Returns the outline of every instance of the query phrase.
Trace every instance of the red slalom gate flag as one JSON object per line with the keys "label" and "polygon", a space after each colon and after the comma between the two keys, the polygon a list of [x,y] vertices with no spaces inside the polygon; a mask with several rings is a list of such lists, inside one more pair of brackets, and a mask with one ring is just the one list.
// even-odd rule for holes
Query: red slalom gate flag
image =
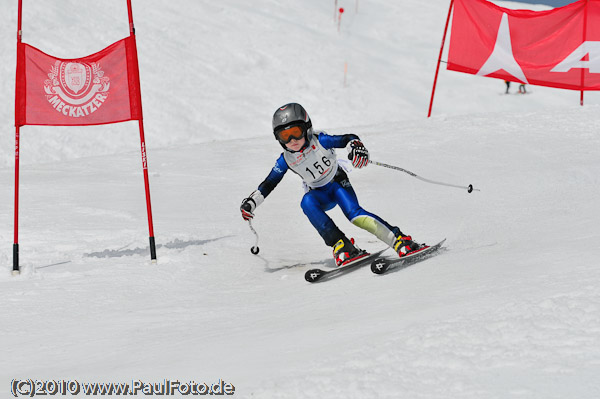
{"label": "red slalom gate flag", "polygon": [[24,43],[17,43],[17,65],[15,115],[15,126],[32,125],[94,125],[142,119],[142,112],[136,47],[134,37],[130,36],[117,42],[98,52],[83,58],[71,59],[60,59],[44,53],[36,48]]}
{"label": "red slalom gate flag", "polygon": [[581,0],[563,7],[545,11],[513,10],[500,7],[484,0],[455,0],[447,69],[462,72],[530,84],[577,90],[600,90],[600,0]]}

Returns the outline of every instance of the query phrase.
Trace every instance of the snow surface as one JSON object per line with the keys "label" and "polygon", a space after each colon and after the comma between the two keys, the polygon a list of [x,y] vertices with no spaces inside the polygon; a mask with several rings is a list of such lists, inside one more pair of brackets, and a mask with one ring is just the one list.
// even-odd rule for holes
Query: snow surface
{"label": "snow surface", "polygon": [[[0,397],[8,397],[12,378],[119,382],[176,379],[211,383],[222,379],[235,385],[237,398],[600,398],[600,273],[599,269],[600,95],[586,92],[586,106],[579,106],[579,92],[529,86],[530,95],[504,95],[504,82],[441,70],[432,119],[425,118],[449,1],[338,1],[345,9],[339,34],[333,19],[333,2],[258,0],[134,1],[158,263],[150,263],[144,192],[136,122],[83,128],[22,127],[20,227],[21,276],[11,277],[13,232],[14,46],[17,1],[3,0],[0,49],[2,55],[0,165],[0,299]],[[372,165],[349,175],[363,206],[402,228],[417,240],[432,243],[447,237],[445,253],[399,272],[377,277],[365,268],[326,283],[311,285],[303,280],[304,271],[321,263],[332,265],[330,253],[298,207],[303,188],[291,172],[257,211],[254,226],[260,236],[260,255],[249,254],[255,238],[239,214],[239,203],[265,178],[281,149],[270,134],[270,118],[276,107],[293,100],[306,106],[316,127],[335,134],[353,132],[361,136],[375,160],[403,167],[425,178],[479,188],[479,193],[424,183],[408,175]],[[125,2],[24,1],[24,41],[58,57],[75,57],[93,53],[128,34]],[[383,246],[372,236],[348,223],[338,209],[330,212],[339,225],[363,247],[374,251]],[[343,75],[345,61],[349,64],[345,87]]]}

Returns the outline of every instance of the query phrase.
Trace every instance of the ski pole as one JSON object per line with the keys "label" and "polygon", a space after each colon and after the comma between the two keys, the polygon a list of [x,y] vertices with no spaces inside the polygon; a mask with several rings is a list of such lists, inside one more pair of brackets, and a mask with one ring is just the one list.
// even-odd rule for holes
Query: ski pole
{"label": "ski pole", "polygon": [[403,168],[374,161],[370,160],[369,162],[376,165],[400,171],[408,174],[418,179],[429,183],[441,185],[463,189],[467,189],[467,192],[470,193],[474,191],[479,191],[481,190],[473,188],[472,183],[467,186],[462,186],[450,184],[442,182],[439,182],[423,178],[414,173]]}
{"label": "ski pole", "polygon": [[252,254],[256,255],[259,253],[259,249],[258,244],[259,238],[258,234],[252,225],[252,221],[250,220],[248,220],[251,231],[253,232],[256,237],[255,245],[250,249]]}

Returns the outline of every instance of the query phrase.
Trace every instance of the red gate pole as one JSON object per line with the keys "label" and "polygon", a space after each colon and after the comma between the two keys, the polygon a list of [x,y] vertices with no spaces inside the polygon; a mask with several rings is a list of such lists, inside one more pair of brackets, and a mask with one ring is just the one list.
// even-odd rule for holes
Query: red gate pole
{"label": "red gate pole", "polygon": [[[586,1],[584,12],[583,36],[583,43],[585,43],[587,39],[587,32],[588,12],[589,2]],[[583,106],[584,104],[584,77],[585,69],[581,67],[581,82],[580,101],[580,105]]]}
{"label": "red gate pole", "polygon": [[15,136],[15,178],[14,201],[14,233],[13,256],[13,267],[12,274],[16,275],[20,274],[19,265],[19,246],[18,242],[19,202],[19,160],[20,138],[20,128],[21,127],[17,126]]}
{"label": "red gate pole", "polygon": [[[145,188],[147,211],[149,231],[149,237],[151,257],[152,262],[156,263],[156,250],[152,216],[149,182],[147,161],[145,137],[143,123],[143,118],[141,115],[139,121],[139,127],[141,147],[141,153]],[[139,71],[137,59],[137,47],[135,44],[135,27],[134,27],[132,11],[131,0],[127,0],[128,11],[130,31],[130,36],[132,37],[135,48],[135,57],[136,61],[135,63],[137,80],[136,84],[139,86]],[[141,94],[140,96],[140,102],[141,100]]]}
{"label": "red gate pole", "polygon": [[453,6],[454,0],[451,0],[448,13],[444,32],[439,55],[434,80],[431,97],[430,101],[428,115],[427,114],[428,119],[431,116],[432,108],[437,81],[441,60],[442,55],[446,37],[447,31],[452,10]]}
{"label": "red gate pole", "polygon": [[[14,232],[13,255],[13,267],[12,274],[16,275],[20,274],[19,263],[18,225],[19,219],[19,173],[20,165],[19,167],[20,151],[20,126],[15,126],[15,177],[14,200]],[[17,54],[19,53],[18,49],[22,39],[22,0],[18,0],[18,18],[17,41]],[[18,65],[18,58],[17,60],[17,67]]]}
{"label": "red gate pole", "polygon": [[143,170],[146,198],[148,220],[149,232],[149,237],[151,257],[152,262],[156,262],[156,254],[155,239],[154,235],[152,214],[150,194],[149,183],[146,149],[145,138],[144,133],[143,122],[140,118],[139,123],[140,138],[141,146],[141,151]]}

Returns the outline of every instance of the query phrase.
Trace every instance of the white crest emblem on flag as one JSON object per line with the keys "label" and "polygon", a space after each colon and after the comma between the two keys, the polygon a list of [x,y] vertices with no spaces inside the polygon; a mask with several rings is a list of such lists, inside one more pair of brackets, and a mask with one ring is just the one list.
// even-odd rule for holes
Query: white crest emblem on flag
{"label": "white crest emblem on flag", "polygon": [[60,82],[63,87],[69,91],[69,94],[76,96],[82,89],[88,88],[91,81],[92,74],[90,65],[79,63],[66,63],[62,62],[60,66]]}
{"label": "white crest emblem on flag", "polygon": [[108,97],[108,92],[110,85],[110,79],[104,75],[99,63],[68,62],[56,61],[51,67],[48,76],[50,78],[44,81],[44,88],[47,100],[58,111],[69,117],[79,117],[86,116],[98,110]]}

